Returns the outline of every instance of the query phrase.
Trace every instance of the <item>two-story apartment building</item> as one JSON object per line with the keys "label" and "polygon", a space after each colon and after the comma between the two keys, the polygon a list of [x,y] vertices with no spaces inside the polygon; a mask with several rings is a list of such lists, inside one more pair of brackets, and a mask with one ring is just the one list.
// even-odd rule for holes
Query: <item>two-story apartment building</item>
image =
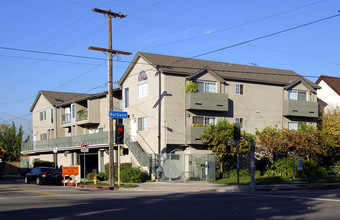
{"label": "two-story apartment building", "polygon": [[[216,123],[220,120],[227,120],[232,123],[239,123],[242,129],[250,133],[255,133],[256,129],[260,130],[267,126],[277,126],[281,128],[297,129],[302,122],[315,124],[318,116],[317,90],[319,86],[301,76],[293,71],[186,58],[140,52],[135,57],[119,82],[120,88],[114,89],[115,99],[119,104],[115,109],[128,112],[128,118],[123,121],[125,128],[125,146],[131,150],[124,160],[140,166],[157,168],[150,161],[151,155],[175,152],[183,152],[187,155],[211,153],[200,138],[206,126]],[[92,95],[86,94],[62,93],[41,91],[32,106],[34,142],[24,145],[23,153],[30,155],[30,162],[35,158],[58,161],[58,165],[67,165],[82,162],[82,157],[79,151],[81,141],[86,141],[90,144],[89,167],[102,172],[104,164],[108,162],[108,141],[107,136],[108,126],[108,109],[106,92]],[[166,163],[163,157],[164,171],[170,173],[180,166],[185,166],[182,172],[187,172],[194,163],[189,161],[181,164],[176,162]],[[197,91],[185,92],[188,84],[194,84]],[[58,153],[52,154],[56,146]]]}
{"label": "two-story apartment building", "polygon": [[[178,149],[193,153],[208,152],[207,147],[199,137],[203,133],[204,127],[221,120],[227,120],[233,123],[241,123],[241,128],[250,133],[254,133],[256,129],[260,130],[267,126],[277,126],[281,128],[297,129],[302,122],[315,124],[318,116],[318,106],[316,92],[319,86],[292,71],[234,64],[147,53],[139,52],[119,82],[122,89],[122,96],[124,104],[123,108],[131,117],[124,122],[132,139],[136,140],[146,152],[163,153]],[[195,82],[198,92],[185,92],[186,85],[190,82]],[[159,131],[159,113],[161,118]],[[161,97],[161,105],[159,105],[159,97]],[[160,145],[158,138],[160,132]]]}

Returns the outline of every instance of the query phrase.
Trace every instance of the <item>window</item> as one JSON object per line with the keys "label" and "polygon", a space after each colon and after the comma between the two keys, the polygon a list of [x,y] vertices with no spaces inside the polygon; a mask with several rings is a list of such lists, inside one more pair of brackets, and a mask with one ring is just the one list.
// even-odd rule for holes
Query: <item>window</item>
{"label": "window", "polygon": [[241,129],[243,126],[243,118],[235,118],[235,124],[239,124]]}
{"label": "window", "polygon": [[75,118],[75,105],[73,103],[72,108],[72,118]]}
{"label": "window", "polygon": [[307,91],[290,90],[289,90],[289,92],[288,99],[291,100],[300,100],[307,101]]}
{"label": "window", "polygon": [[40,140],[47,140],[47,133],[43,133],[41,134],[40,135]]}
{"label": "window", "polygon": [[148,122],[147,117],[140,117],[142,118],[138,118],[138,131],[145,131],[147,130]]}
{"label": "window", "polygon": [[40,111],[40,121],[45,121],[46,119],[46,111],[42,111],[41,113]]}
{"label": "window", "polygon": [[243,95],[244,94],[243,87],[244,87],[243,84],[236,84],[236,95]]}
{"label": "window", "polygon": [[147,80],[147,75],[145,71],[141,71],[138,75],[138,82],[140,82],[146,80]]}
{"label": "window", "polygon": [[51,109],[51,123],[53,123],[53,109]]}
{"label": "window", "polygon": [[144,84],[139,84],[138,87],[138,95],[137,93],[138,98],[140,98],[147,97],[148,95],[148,83],[142,83]]}
{"label": "window", "polygon": [[212,93],[216,93],[217,91],[217,89],[216,82],[199,81],[197,82],[196,83],[197,87],[197,91],[200,92]]}
{"label": "window", "polygon": [[207,126],[211,124],[216,124],[216,118],[214,117],[198,116],[193,116],[193,124],[196,125],[202,125]]}
{"label": "window", "polygon": [[288,129],[293,130],[299,130],[304,122],[290,121],[292,122],[288,122]]}
{"label": "window", "polygon": [[125,108],[129,107],[129,88],[125,88],[125,89],[124,92],[125,90],[124,96],[125,94]]}

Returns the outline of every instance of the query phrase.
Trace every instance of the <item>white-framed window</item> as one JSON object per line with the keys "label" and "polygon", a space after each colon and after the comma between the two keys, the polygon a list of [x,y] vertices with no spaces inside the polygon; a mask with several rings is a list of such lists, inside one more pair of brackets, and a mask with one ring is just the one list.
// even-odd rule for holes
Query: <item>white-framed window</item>
{"label": "white-framed window", "polygon": [[40,114],[40,121],[45,121],[46,119],[46,111],[41,111]]}
{"label": "white-framed window", "polygon": [[148,118],[146,117],[140,117],[142,118],[138,118],[138,131],[146,131],[148,126]]}
{"label": "white-framed window", "polygon": [[237,95],[243,95],[244,93],[244,85],[242,84],[236,84],[236,88],[235,93]]}
{"label": "white-framed window", "polygon": [[40,140],[47,140],[47,133],[43,133],[41,134],[40,135]]}
{"label": "white-framed window", "polygon": [[292,121],[290,122],[288,122],[288,129],[291,130],[297,130],[301,127],[302,123],[303,122]]}
{"label": "white-framed window", "polygon": [[243,118],[235,118],[235,124],[239,124],[240,126],[240,128],[242,128],[244,124],[243,125],[244,121]]}
{"label": "white-framed window", "polygon": [[288,93],[288,99],[291,100],[299,100],[308,101],[307,98],[307,91],[291,90],[289,90]]}
{"label": "white-framed window", "polygon": [[200,92],[213,93],[217,93],[217,83],[215,82],[201,81],[197,81],[196,83],[197,87],[197,91]]}
{"label": "white-framed window", "polygon": [[148,83],[141,83],[143,84],[138,84],[138,89],[137,93],[138,91],[137,97],[140,98],[147,97],[148,95]]}
{"label": "white-framed window", "polygon": [[53,120],[53,107],[50,112],[51,114],[50,113],[51,119],[51,120],[52,125],[54,121]]}
{"label": "white-framed window", "polygon": [[124,91],[125,101],[124,102],[125,104],[125,108],[129,107],[129,88],[125,88]]}
{"label": "white-framed window", "polygon": [[202,125],[207,126],[211,124],[216,124],[216,117],[200,116],[193,116],[193,121],[192,121],[194,125]]}

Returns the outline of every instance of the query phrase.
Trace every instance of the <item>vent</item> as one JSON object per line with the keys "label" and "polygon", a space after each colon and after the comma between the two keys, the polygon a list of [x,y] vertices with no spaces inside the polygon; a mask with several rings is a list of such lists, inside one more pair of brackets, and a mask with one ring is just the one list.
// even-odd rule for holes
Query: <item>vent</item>
{"label": "vent", "polygon": [[313,111],[309,111],[309,113],[314,114],[314,112]]}
{"label": "vent", "polygon": [[218,107],[223,107],[223,105],[217,104]]}
{"label": "vent", "polygon": [[195,105],[202,105],[202,103],[195,103]]}
{"label": "vent", "polygon": [[292,110],[292,112],[298,112],[298,110]]}
{"label": "vent", "polygon": [[59,103],[64,102],[64,100],[58,98],[54,99]]}

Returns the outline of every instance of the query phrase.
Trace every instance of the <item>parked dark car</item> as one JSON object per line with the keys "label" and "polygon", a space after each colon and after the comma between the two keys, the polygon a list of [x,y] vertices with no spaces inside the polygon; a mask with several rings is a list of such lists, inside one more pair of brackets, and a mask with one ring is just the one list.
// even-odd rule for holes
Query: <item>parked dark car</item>
{"label": "parked dark car", "polygon": [[35,182],[37,185],[46,184],[61,184],[62,182],[62,173],[58,170],[53,168],[45,167],[37,167],[33,169],[28,173],[26,174],[25,179],[25,183],[27,184],[31,182]]}

